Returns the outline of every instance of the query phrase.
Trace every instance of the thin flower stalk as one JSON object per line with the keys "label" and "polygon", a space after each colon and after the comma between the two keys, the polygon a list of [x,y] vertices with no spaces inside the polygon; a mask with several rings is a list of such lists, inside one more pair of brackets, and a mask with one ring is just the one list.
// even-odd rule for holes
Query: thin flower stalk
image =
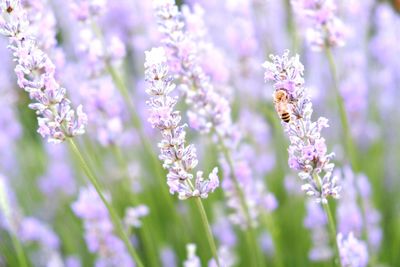
{"label": "thin flower stalk", "polygon": [[217,175],[218,169],[215,167],[208,177],[208,179],[203,177],[203,171],[198,171],[194,176],[191,171],[197,166],[198,162],[195,146],[191,145],[186,146],[186,140],[185,124],[181,125],[181,118],[179,111],[173,110],[179,98],[170,96],[170,95],[176,87],[168,73],[167,59],[164,48],[154,48],[150,51],[146,51],[145,72],[145,79],[148,85],[146,92],[151,98],[147,101],[150,111],[149,121],[153,127],[159,130],[163,138],[159,145],[161,153],[160,158],[164,162],[163,167],[168,170],[167,179],[167,183],[171,194],[178,194],[179,199],[186,199],[194,197],[200,212],[203,224],[206,230],[207,238],[214,256],[218,263],[218,258],[215,244],[204,208],[201,202],[201,198],[207,198],[209,193],[213,192],[219,185],[219,180]]}
{"label": "thin flower stalk", "polygon": [[332,175],[334,164],[330,162],[334,155],[333,153],[327,154],[327,148],[325,143],[325,139],[321,136],[321,129],[328,127],[328,122],[326,118],[321,117],[316,121],[311,121],[311,116],[313,111],[311,101],[304,87],[304,80],[303,75],[304,67],[299,60],[299,56],[289,57],[289,51],[285,51],[282,57],[270,55],[271,61],[267,61],[262,65],[265,69],[265,81],[274,81],[273,85],[274,91],[273,95],[277,112],[283,118],[281,124],[289,138],[290,144],[288,149],[289,155],[289,167],[297,172],[303,183],[302,190],[317,202],[322,203],[328,219],[331,235],[332,243],[336,245],[336,229],[334,220],[328,204],[328,197],[339,199],[341,187],[338,184],[337,177]]}
{"label": "thin flower stalk", "polygon": [[103,203],[107,209],[110,216],[113,224],[117,233],[123,241],[128,251],[132,258],[136,263],[140,267],[144,266],[135,249],[132,245],[131,242],[125,232],[121,221],[116,212],[112,206],[102,192],[102,190],[97,178],[94,173],[90,168],[78,147],[73,140],[74,139],[69,139],[70,144],[71,148],[78,159],[81,166],[97,193]]}

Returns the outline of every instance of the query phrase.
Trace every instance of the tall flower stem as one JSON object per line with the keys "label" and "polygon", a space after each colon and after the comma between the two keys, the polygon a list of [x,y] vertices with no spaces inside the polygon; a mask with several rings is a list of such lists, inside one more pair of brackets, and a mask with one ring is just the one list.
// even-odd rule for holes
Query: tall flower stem
{"label": "tall flower stem", "polygon": [[335,222],[333,218],[329,204],[329,202],[325,203],[326,204],[323,203],[321,204],[323,207],[328,219],[328,222],[330,231],[331,241],[332,242],[334,243],[335,250],[338,257],[338,258],[337,262],[335,259],[335,264],[339,267],[343,266],[341,264],[340,252],[336,238],[337,231],[336,233],[336,227]]}
{"label": "tall flower stem", "polygon": [[132,245],[128,237],[124,231],[122,224],[116,212],[110,203],[106,199],[102,192],[101,187],[94,173],[90,168],[83,156],[78,147],[71,137],[68,140],[74,153],[78,159],[85,174],[88,178],[91,183],[94,187],[100,198],[106,207],[108,211],[114,225],[115,230],[120,237],[122,239],[132,258],[136,263],[138,267],[144,267],[144,266],[136,251]]}
{"label": "tall flower stem", "polygon": [[[335,264],[337,267],[341,267],[340,258],[340,254],[338,244],[336,239],[337,233],[336,228],[336,224],[331,212],[328,200],[326,203],[321,203],[322,206],[324,210],[328,220],[328,224],[331,242],[333,246],[334,244],[335,249],[335,253],[338,257],[338,261],[334,260]],[[321,187],[321,183],[320,179],[317,174],[313,173],[313,177],[316,183]]]}
{"label": "tall flower stem", "polygon": [[[136,130],[139,136],[140,141],[145,151],[149,157],[151,165],[158,179],[156,179],[160,185],[165,182],[161,180],[165,175],[165,171],[162,169],[156,154],[153,150],[151,143],[144,132],[142,124],[137,111],[133,102],[130,94],[128,89],[123,80],[113,66],[109,61],[110,60],[105,60],[105,65],[107,71],[111,77],[114,84],[120,93],[128,109],[131,120],[133,126]],[[93,31],[99,40],[103,43],[104,47],[105,47],[104,37],[103,33],[96,23],[93,20],[92,25]],[[175,210],[174,206],[168,192],[162,189],[164,201],[169,207],[171,211]],[[180,220],[175,212],[171,212],[173,213],[177,220]]]}
{"label": "tall flower stem", "polygon": [[[346,154],[349,155],[349,158],[351,165],[355,172],[359,171],[358,158],[357,159],[356,149],[351,134],[344,102],[343,98],[340,93],[338,84],[336,67],[333,55],[331,50],[328,46],[326,49],[326,54],[329,62],[330,70],[331,70],[333,83],[336,96],[337,103],[339,110],[341,122],[343,129],[343,133],[345,141],[345,146]],[[357,202],[360,206],[362,218],[366,225],[367,219],[364,201],[360,194],[357,194]],[[369,234],[366,226],[363,229],[363,235],[367,242],[370,251],[369,238]]]}
{"label": "tall flower stem", "polygon": [[[151,266],[155,266],[159,265],[157,251],[158,251],[154,236],[154,231],[149,231],[149,227],[152,225],[148,225],[144,222],[138,230],[140,233],[145,250],[145,254],[147,254],[147,258]],[[118,162],[119,168],[121,168],[126,182],[129,183],[128,174],[129,176],[128,166],[127,162],[121,151],[120,147],[114,145],[112,146],[113,152]],[[139,200],[137,195],[130,191],[126,194],[128,194],[129,201],[131,205],[136,205],[140,204],[140,200]],[[157,212],[155,212],[156,220],[161,221],[160,217],[159,217]],[[128,183],[125,188],[131,188]],[[149,198],[152,200],[154,198]]]}
{"label": "tall flower stem", "polygon": [[274,243],[274,250],[275,254],[274,261],[276,266],[279,267],[284,267],[282,252],[279,240],[281,240],[280,230],[276,227],[274,218],[272,214],[268,214],[263,216],[264,225],[266,226],[271,235],[272,239]]}
{"label": "tall flower stem", "polygon": [[212,232],[207,215],[202,202],[200,198],[196,196],[195,201],[196,205],[200,213],[201,218],[204,229],[205,230],[207,239],[213,256],[216,262],[218,267],[221,267],[220,262],[218,257],[216,245],[214,239]]}
{"label": "tall flower stem", "polygon": [[17,255],[17,258],[19,266],[24,267],[28,267],[27,261],[24,253],[22,245],[17,237],[14,232],[15,231],[11,231],[10,234],[12,242],[13,245]]}
{"label": "tall flower stem", "polygon": [[348,120],[344,102],[343,98],[340,93],[337,78],[337,74],[335,62],[331,50],[328,46],[326,49],[326,54],[328,59],[330,70],[332,74],[333,85],[335,93],[337,105],[338,105],[341,123],[343,128],[343,135],[345,142],[345,146],[346,154],[348,154],[352,168],[356,171],[358,171],[358,164],[355,151],[355,146],[351,134]]}
{"label": "tall flower stem", "polygon": [[240,203],[244,211],[244,212],[248,226],[248,231],[246,231],[246,239],[248,243],[248,246],[251,251],[251,254],[253,254],[252,261],[254,260],[253,265],[257,266],[261,266],[261,261],[262,257],[261,257],[253,227],[249,209],[246,202],[244,194],[240,186],[239,181],[235,173],[235,170],[232,158],[228,148],[224,145],[223,139],[221,135],[217,133],[219,146],[227,162],[230,169],[231,175],[236,191],[238,192]]}

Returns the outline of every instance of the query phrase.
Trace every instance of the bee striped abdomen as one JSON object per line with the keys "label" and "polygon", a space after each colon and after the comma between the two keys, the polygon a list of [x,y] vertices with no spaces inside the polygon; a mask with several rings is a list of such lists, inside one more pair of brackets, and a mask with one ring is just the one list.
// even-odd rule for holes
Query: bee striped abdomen
{"label": "bee striped abdomen", "polygon": [[284,122],[289,123],[291,118],[290,113],[286,112],[285,112],[281,114],[281,118]]}

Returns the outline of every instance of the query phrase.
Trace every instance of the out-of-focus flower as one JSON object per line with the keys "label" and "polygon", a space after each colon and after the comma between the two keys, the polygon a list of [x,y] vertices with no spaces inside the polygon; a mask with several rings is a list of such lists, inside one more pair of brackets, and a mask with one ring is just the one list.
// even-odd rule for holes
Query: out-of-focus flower
{"label": "out-of-focus flower", "polygon": [[187,250],[187,260],[184,261],[183,264],[184,267],[201,267],[201,263],[200,259],[196,254],[196,245],[194,244],[189,244],[186,246]]}
{"label": "out-of-focus flower", "polygon": [[153,127],[159,129],[164,139],[158,144],[161,151],[160,159],[164,161],[164,168],[168,169],[167,181],[171,194],[178,193],[180,199],[186,199],[192,197],[200,197],[205,198],[219,186],[219,180],[217,175],[218,169],[216,168],[210,173],[208,179],[203,178],[203,172],[197,171],[194,184],[192,183],[193,175],[191,171],[197,166],[198,162],[195,148],[193,145],[185,146],[185,138],[186,134],[184,129],[186,125],[180,125],[181,117],[174,109],[178,99],[168,95],[174,90],[175,86],[168,75],[168,68],[166,64],[167,59],[163,48],[154,48],[150,51],[146,51],[145,74],[146,82],[150,85],[146,92],[151,97],[147,103],[150,108],[150,116],[149,121]]}
{"label": "out-of-focus flower", "polygon": [[340,186],[337,185],[337,178],[331,175],[335,164],[329,162],[335,154],[327,154],[327,148],[325,143],[325,139],[321,136],[321,129],[328,127],[328,119],[321,117],[315,122],[310,119],[313,111],[312,104],[304,87],[303,71],[304,67],[299,60],[299,55],[289,58],[289,51],[286,51],[282,57],[270,55],[272,62],[265,62],[263,66],[266,69],[265,74],[265,81],[274,81],[274,94],[278,91],[284,92],[287,96],[287,104],[291,118],[289,123],[282,121],[282,125],[290,140],[289,153],[289,167],[299,172],[299,176],[303,182],[302,190],[319,202],[327,203],[327,197],[339,198]]}
{"label": "out-of-focus flower", "polygon": [[78,1],[74,0],[75,1],[71,1],[70,6],[72,13],[75,17],[77,20],[84,21],[92,17],[98,16],[99,14],[103,13],[106,6],[106,0],[85,0],[81,1],[81,0]]}
{"label": "out-of-focus flower", "polygon": [[139,205],[135,207],[128,207],[125,212],[125,216],[124,221],[125,225],[129,227],[133,227],[137,228],[141,227],[142,223],[141,224],[140,218],[141,218],[148,215],[150,211],[149,212],[149,208],[145,205]]}
{"label": "out-of-focus flower", "polygon": [[368,265],[368,256],[367,245],[362,241],[358,240],[354,237],[353,233],[349,233],[345,238],[342,233],[337,234],[337,241],[339,249],[341,259],[341,263],[343,267],[364,267]]}
{"label": "out-of-focus flower", "polygon": [[97,253],[98,257],[96,261],[96,266],[105,266],[109,267],[113,266],[117,267],[124,266],[124,267],[135,266],[123,243],[114,233],[113,225],[107,211],[107,209],[104,205],[93,187],[88,187],[80,189],[79,198],[72,205],[72,210],[77,216],[83,220],[85,231],[85,241],[90,252]]}
{"label": "out-of-focus flower", "polygon": [[59,85],[55,78],[55,69],[54,65],[47,55],[42,50],[38,48],[35,42],[35,38],[29,31],[29,24],[26,18],[26,13],[19,1],[3,1],[1,4],[0,33],[9,38],[10,45],[9,46],[17,63],[15,70],[18,80],[18,85],[28,93],[33,102],[28,106],[32,109],[35,110],[38,116],[38,122],[39,126],[38,133],[50,142],[59,143],[70,137],[76,136],[84,133],[87,120],[86,114],[82,111],[82,106],[78,106],[76,113],[70,106],[70,101],[66,96],[66,90]]}
{"label": "out-of-focus flower", "polygon": [[66,160],[65,160],[68,154],[65,147],[60,146],[56,146],[52,144],[48,144],[46,148],[48,155],[48,163],[47,172],[39,179],[38,183],[41,191],[48,197],[52,197],[59,196],[60,192],[66,195],[73,195],[76,191],[76,183],[75,183],[73,170]]}
{"label": "out-of-focus flower", "polygon": [[160,256],[162,264],[163,267],[176,267],[177,265],[176,256],[173,250],[169,247],[166,247],[161,249]]}
{"label": "out-of-focus flower", "polygon": [[74,15],[76,9],[85,14],[84,16],[75,16],[77,32],[76,40],[73,44],[76,51],[76,55],[79,59],[75,67],[71,72],[75,72],[80,81],[72,86],[77,87],[77,91],[84,104],[87,111],[88,117],[91,122],[88,132],[91,135],[95,135],[101,145],[106,146],[113,144],[120,143],[124,132],[127,118],[126,114],[127,112],[123,99],[117,88],[112,76],[108,74],[108,70],[119,66],[126,54],[126,49],[125,45],[117,35],[112,32],[104,32],[98,28],[102,17],[106,8],[107,1],[99,1],[89,0],[82,3],[79,1],[71,3],[70,7]]}
{"label": "out-of-focus flower", "polygon": [[311,261],[325,261],[329,259],[333,256],[333,252],[329,244],[329,236],[327,230],[327,218],[325,213],[321,206],[309,199],[306,203],[307,216],[304,220],[304,226],[311,231],[312,248],[311,249],[308,256]]}
{"label": "out-of-focus flower", "polygon": [[346,236],[351,233],[357,238],[361,238],[364,232],[367,233],[368,238],[367,242],[370,249],[369,253],[376,252],[379,250],[382,238],[382,230],[379,224],[381,217],[379,211],[374,208],[371,199],[371,191],[370,184],[367,177],[362,174],[354,174],[349,166],[345,166],[342,171],[338,176],[342,176],[343,186],[347,189],[343,194],[342,198],[340,199],[337,212],[338,230],[341,233]]}
{"label": "out-of-focus flower", "polygon": [[306,33],[307,39],[313,49],[318,51],[325,47],[344,46],[347,29],[343,23],[336,15],[336,5],[334,0],[292,0],[291,2],[295,13],[299,16],[303,23],[309,24]]}

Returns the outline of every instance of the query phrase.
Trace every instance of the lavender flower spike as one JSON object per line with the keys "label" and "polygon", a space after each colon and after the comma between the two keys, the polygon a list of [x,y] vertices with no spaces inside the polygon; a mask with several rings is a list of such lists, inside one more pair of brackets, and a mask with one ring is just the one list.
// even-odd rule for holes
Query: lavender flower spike
{"label": "lavender flower spike", "polygon": [[340,232],[337,236],[337,241],[340,253],[341,261],[343,267],[366,267],[368,264],[368,252],[366,243],[363,241],[357,240],[354,236],[352,232],[344,239],[343,236]]}
{"label": "lavender flower spike", "polygon": [[333,0],[291,0],[294,12],[298,15],[302,22],[304,21],[308,26],[306,33],[306,37],[312,48],[314,50],[318,51],[325,47],[343,46],[346,33],[347,30],[341,20],[337,18],[335,12],[337,8]]}
{"label": "lavender flower spike", "polygon": [[53,143],[59,143],[63,141],[67,138],[85,133],[85,126],[87,122],[87,117],[80,105],[75,112],[70,106],[71,102],[66,96],[66,89],[62,88],[55,79],[55,67],[50,58],[37,46],[34,35],[33,37],[29,30],[29,24],[25,10],[23,9],[19,0],[6,0],[0,2],[0,34],[9,38],[9,47],[13,52],[14,59],[17,63],[15,70],[17,77],[19,86],[29,93],[32,103],[28,106],[37,112],[39,125],[38,132],[44,138]]}
{"label": "lavender flower spike", "polygon": [[164,161],[163,167],[168,170],[167,181],[171,194],[178,193],[180,199],[186,199],[192,197],[196,197],[207,198],[209,193],[214,191],[219,185],[219,180],[217,175],[218,169],[215,167],[206,180],[203,176],[203,172],[199,171],[196,173],[195,184],[192,183],[193,175],[191,171],[197,166],[198,162],[195,148],[193,145],[185,146],[185,139],[186,133],[184,129],[186,124],[180,125],[181,118],[179,111],[175,111],[174,108],[178,99],[169,95],[175,88],[175,84],[172,83],[172,78],[168,76],[167,60],[164,48],[154,48],[150,51],[146,51],[145,72],[145,79],[149,86],[146,91],[150,96],[150,100],[146,102],[150,109],[150,116],[149,121],[153,128],[157,128],[161,132],[163,139],[159,144],[161,152],[160,159]]}
{"label": "lavender flower spike", "polygon": [[289,58],[289,51],[285,51],[282,57],[270,55],[272,62],[267,61],[262,65],[265,69],[265,81],[274,80],[274,94],[279,91],[287,96],[287,106],[290,117],[289,123],[282,121],[282,125],[290,140],[290,145],[288,149],[289,155],[289,167],[299,172],[299,176],[303,182],[302,189],[308,195],[313,197],[318,202],[327,203],[327,197],[339,198],[339,194],[341,187],[337,185],[337,178],[332,176],[334,164],[330,162],[334,155],[333,153],[327,154],[327,148],[325,143],[325,139],[321,136],[321,129],[328,127],[328,119],[321,117],[315,122],[311,120],[312,110],[312,104],[304,87],[303,71],[304,67],[299,60],[299,55]]}

